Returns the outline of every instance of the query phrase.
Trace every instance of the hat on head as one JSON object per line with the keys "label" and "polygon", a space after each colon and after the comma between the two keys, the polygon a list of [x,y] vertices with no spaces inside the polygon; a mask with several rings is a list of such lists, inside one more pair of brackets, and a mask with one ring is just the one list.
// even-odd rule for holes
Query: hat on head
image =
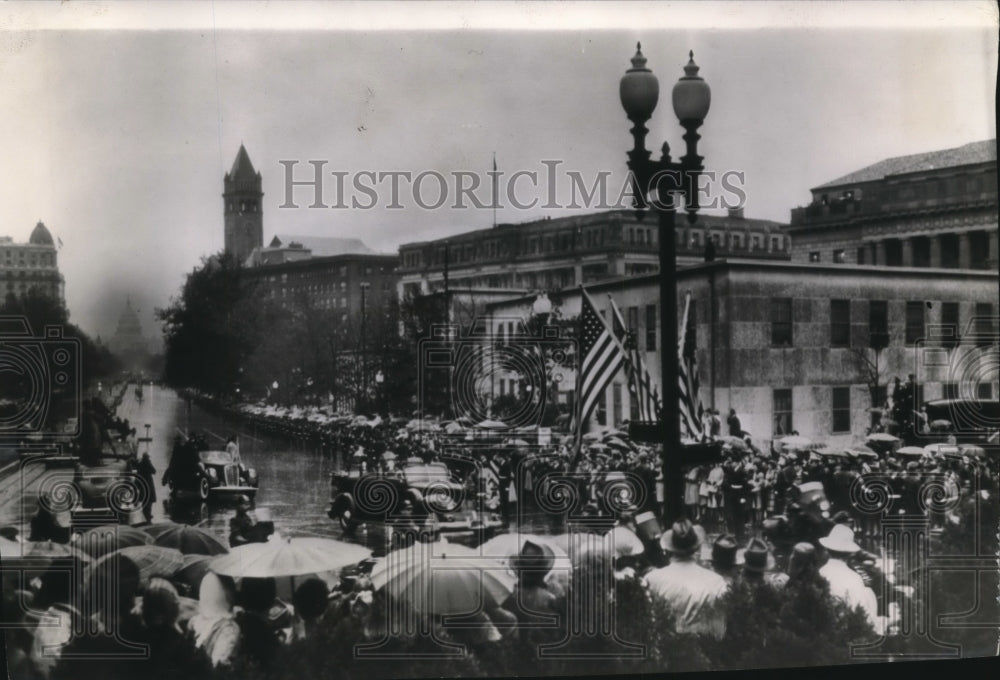
{"label": "hat on head", "polygon": [[907,463],[906,468],[907,471],[913,471],[918,470],[920,466],[918,462],[919,461],[911,461]]}
{"label": "hat on head", "polygon": [[246,494],[241,494],[237,500],[237,507],[242,508],[248,509],[252,506],[249,498]]}
{"label": "hat on head", "polygon": [[714,566],[718,568],[727,568],[732,567],[739,563],[738,558],[738,546],[735,538],[731,535],[727,534],[722,534],[713,542],[711,559]]}
{"label": "hat on head", "polygon": [[804,575],[808,570],[817,570],[817,559],[815,547],[811,543],[805,542],[800,542],[795,545],[789,559],[789,565],[788,572],[789,576],[794,578]]}
{"label": "hat on head", "polygon": [[705,531],[701,526],[693,525],[687,518],[674,523],[671,529],[663,534],[661,538],[661,546],[666,550],[674,554],[685,555],[694,553],[704,541]]}
{"label": "hat on head", "polygon": [[761,538],[752,538],[744,551],[744,570],[752,572],[763,572],[772,569],[775,563],[767,545]]}
{"label": "hat on head", "polygon": [[848,525],[838,524],[833,527],[828,536],[818,539],[821,545],[831,552],[852,554],[857,552],[862,549],[854,541],[854,531]]}
{"label": "hat on head", "polygon": [[554,552],[550,546],[529,540],[525,540],[518,555],[511,559],[511,567],[514,571],[527,570],[547,574],[554,567],[555,557]]}

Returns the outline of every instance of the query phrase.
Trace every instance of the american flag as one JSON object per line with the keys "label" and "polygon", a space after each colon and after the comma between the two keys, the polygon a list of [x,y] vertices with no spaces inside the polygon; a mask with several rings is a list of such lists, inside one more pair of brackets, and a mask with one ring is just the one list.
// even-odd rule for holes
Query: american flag
{"label": "american flag", "polygon": [[597,403],[599,398],[603,398],[605,389],[625,363],[625,355],[620,344],[612,334],[602,316],[597,312],[589,295],[581,288],[581,302],[579,346],[580,363],[577,378],[577,388],[578,404],[575,426],[577,444],[581,442],[585,424]]}
{"label": "american flag", "polygon": [[695,335],[693,327],[689,327],[691,297],[689,292],[686,297],[683,321],[681,328],[678,350],[680,366],[679,373],[679,400],[682,434],[699,441],[703,435],[702,419],[704,412],[699,396],[699,384],[695,354]]}
{"label": "american flag", "polygon": [[644,363],[636,341],[634,328],[632,332],[627,328],[620,310],[609,294],[609,299],[613,315],[613,331],[615,336],[624,347],[627,352],[626,357],[626,372],[629,378],[629,389],[631,398],[638,404],[639,420],[647,422],[657,421],[660,417],[661,401]]}

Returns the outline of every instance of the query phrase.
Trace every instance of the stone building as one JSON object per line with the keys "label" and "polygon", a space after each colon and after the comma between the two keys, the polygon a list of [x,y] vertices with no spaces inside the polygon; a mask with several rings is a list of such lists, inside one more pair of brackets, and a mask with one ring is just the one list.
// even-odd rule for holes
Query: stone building
{"label": "stone building", "polygon": [[[691,266],[677,271],[679,319],[687,292],[691,295],[701,402],[725,414],[735,408],[744,428],[760,443],[794,430],[839,446],[858,441],[872,423],[873,389],[871,370],[877,359],[871,336],[887,335],[888,345],[878,353],[879,387],[874,404],[884,404],[886,387],[895,378],[915,374],[923,400],[959,396],[997,399],[997,272],[953,269],[930,273],[920,268],[739,260],[725,260]],[[659,329],[658,274],[600,282],[586,287],[597,308],[608,318],[609,296],[613,297],[635,337],[653,382],[659,391],[661,341]],[[632,404],[624,372],[615,379],[597,410],[597,423],[615,427],[637,416],[637,405]],[[530,295],[487,306],[493,334],[531,316],[537,296]],[[574,318],[580,313],[579,289],[566,289],[550,297],[562,319]],[[524,389],[518,375],[501,370],[489,383],[496,387],[496,396]],[[576,376],[568,372],[559,383],[559,402],[570,404]],[[677,353],[675,340],[668,351]]]}
{"label": "stone building", "polygon": [[243,262],[255,248],[259,248],[263,246],[262,185],[261,174],[255,170],[244,145],[242,143],[231,169],[224,177],[224,237],[225,251]]}
{"label": "stone building", "polygon": [[27,294],[30,290],[35,289],[52,298],[62,302],[64,298],[64,280],[58,268],[57,257],[57,248],[50,232],[42,222],[38,222],[32,232],[27,243],[15,243],[11,237],[0,237],[0,293],[4,298],[9,294],[20,296]]}
{"label": "stone building", "polygon": [[[449,287],[488,290],[555,290],[625,276],[638,276],[659,270],[656,216],[648,213],[643,221],[637,220],[634,212],[620,210],[513,224],[501,224],[493,228],[472,231],[433,241],[404,244],[400,248],[399,297],[435,292],[443,289],[447,278]],[[696,225],[689,225],[681,218],[676,229],[678,265],[703,261],[707,241],[713,241],[717,257],[755,257],[786,261],[789,257],[789,240],[780,223],[743,217],[741,209],[726,216],[700,215]]]}
{"label": "stone building", "polygon": [[792,260],[819,263],[847,263],[891,266],[997,270],[998,202],[997,187],[996,140],[992,139],[955,148],[886,159],[812,189],[812,202],[807,206],[793,209],[787,233],[792,237]]}

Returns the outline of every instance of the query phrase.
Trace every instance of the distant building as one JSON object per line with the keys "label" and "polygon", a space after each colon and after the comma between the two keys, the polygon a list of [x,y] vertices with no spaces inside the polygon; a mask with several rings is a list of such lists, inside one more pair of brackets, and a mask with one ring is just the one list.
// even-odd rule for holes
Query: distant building
{"label": "distant building", "polygon": [[9,294],[22,296],[35,289],[60,302],[64,302],[64,279],[58,269],[57,260],[57,249],[51,234],[42,222],[38,222],[30,235],[28,243],[15,243],[11,237],[0,237],[0,292],[5,297]]}
{"label": "distant building", "polygon": [[[619,210],[515,224],[503,224],[432,241],[406,244],[400,247],[399,297],[442,291],[447,277],[449,287],[472,289],[553,290],[625,276],[637,276],[658,271],[657,215],[649,212],[640,223],[632,211]],[[682,217],[677,220],[677,264],[683,266],[703,261],[707,242],[713,241],[716,257],[749,257],[779,260],[789,260],[789,240],[781,223],[745,218],[741,210],[732,210],[728,216],[700,215],[696,224],[690,226]]]}
{"label": "distant building", "polygon": [[148,360],[150,354],[148,342],[144,336],[138,314],[132,307],[129,298],[119,318],[116,331],[108,343],[108,349],[119,358],[127,370],[141,370],[142,364]]}
{"label": "distant building", "polygon": [[263,198],[261,174],[255,170],[244,145],[241,145],[230,172],[224,176],[224,235],[225,251],[243,262],[254,249],[263,246],[262,196]]}
{"label": "distant building", "polygon": [[348,254],[376,254],[360,240],[353,238],[323,237],[291,235],[275,235],[267,247],[255,248],[246,260],[246,266],[257,266],[302,260],[312,257],[325,257]]}
{"label": "distant building", "polygon": [[[997,398],[997,272],[952,269],[932,273],[917,268],[819,264],[749,260],[717,260],[677,271],[678,317],[683,313],[685,294],[691,292],[701,402],[724,413],[735,408],[744,428],[760,443],[793,431],[845,446],[861,439],[872,422],[872,387],[864,360],[874,361],[875,351],[869,347],[873,335],[887,334],[888,346],[879,353],[880,388],[873,404],[881,407],[893,378],[914,374],[920,387],[919,401],[952,396]],[[660,394],[660,359],[663,348],[660,335],[658,274],[600,282],[586,287],[597,308],[609,319],[609,294],[620,308]],[[623,371],[608,389],[594,416],[600,425],[617,426],[638,418],[638,405],[633,403]],[[519,319],[529,319],[537,296],[530,295],[487,306],[493,337],[510,336]],[[494,397],[519,393],[526,388],[520,375],[500,369],[483,384],[493,385]],[[579,288],[571,288],[549,296],[563,320],[577,317],[580,309]],[[569,370],[558,384],[557,401],[570,406],[575,388],[575,373]],[[668,343],[669,356],[676,356],[677,340]]]}
{"label": "distant building", "polygon": [[792,260],[803,262],[962,269],[997,269],[998,204],[996,139],[992,139],[955,148],[887,159],[812,189],[812,202],[807,206],[793,209],[788,233],[792,239]]}
{"label": "distant building", "polygon": [[343,323],[360,317],[362,310],[383,310],[395,305],[396,297],[396,266],[398,259],[396,255],[362,254],[344,254],[325,257],[310,257],[247,268],[247,274],[261,285],[261,298],[274,300],[283,307],[290,308],[297,301],[304,301],[314,308],[336,311],[335,317]]}

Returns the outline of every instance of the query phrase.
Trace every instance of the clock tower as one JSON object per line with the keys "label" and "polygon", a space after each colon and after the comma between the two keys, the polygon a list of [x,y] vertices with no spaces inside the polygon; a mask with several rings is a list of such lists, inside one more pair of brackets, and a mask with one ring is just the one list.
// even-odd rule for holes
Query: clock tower
{"label": "clock tower", "polygon": [[242,264],[254,249],[263,245],[262,205],[262,182],[260,173],[255,171],[245,147],[241,144],[232,168],[224,177],[224,230],[225,252],[234,255]]}

